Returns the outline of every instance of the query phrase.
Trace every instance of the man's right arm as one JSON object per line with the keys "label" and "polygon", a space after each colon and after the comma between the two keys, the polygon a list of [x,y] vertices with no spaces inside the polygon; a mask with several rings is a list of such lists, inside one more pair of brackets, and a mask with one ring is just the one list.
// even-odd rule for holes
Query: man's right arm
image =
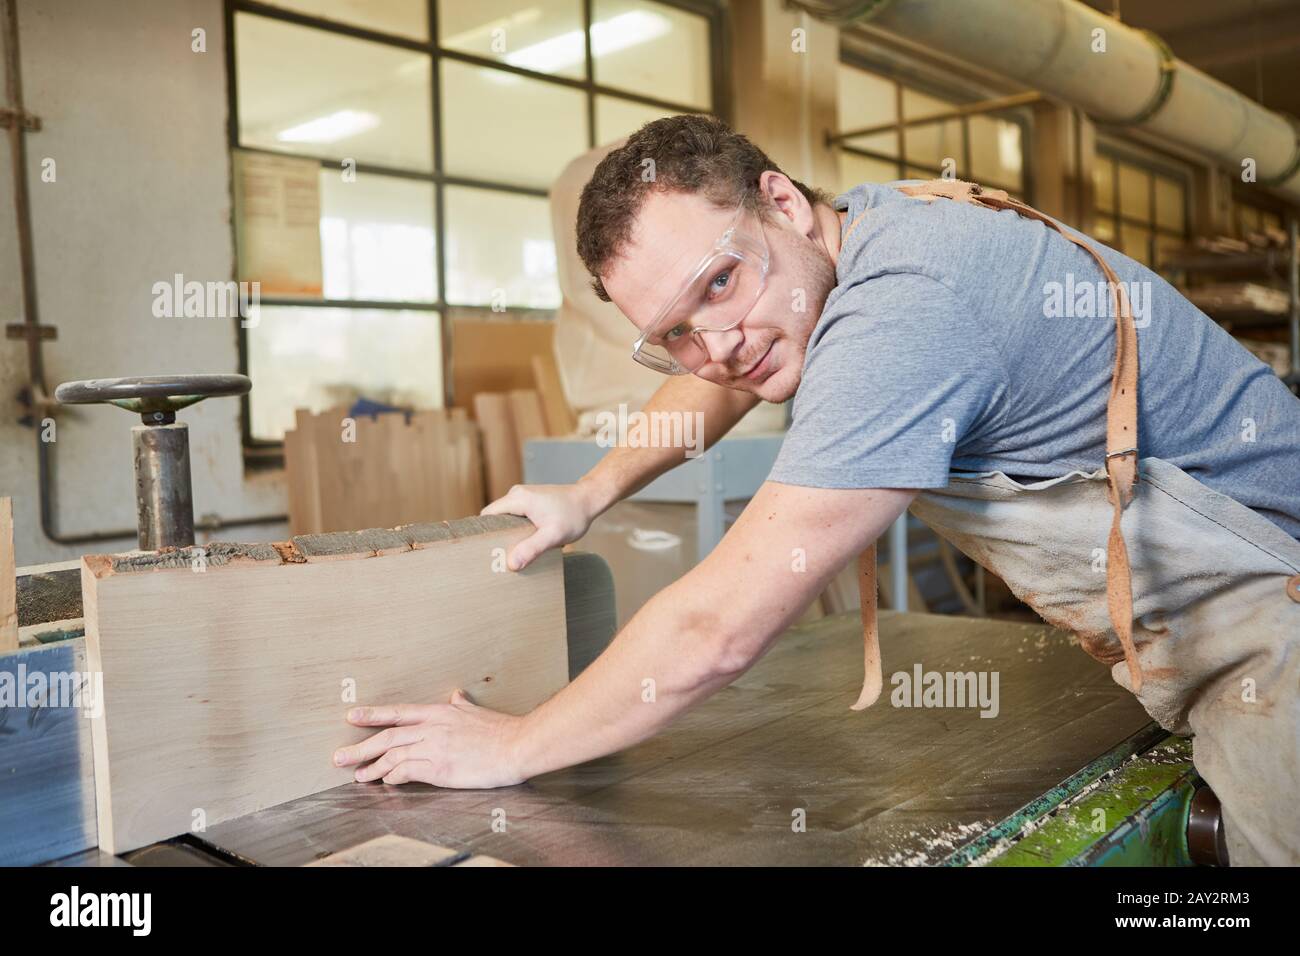
{"label": "man's right arm", "polygon": [[[575,541],[585,534],[593,520],[617,502],[633,494],[685,460],[685,447],[621,447],[612,448],[594,468],[573,485],[518,485],[482,510],[482,514],[515,514],[530,518],[538,531],[514,547],[507,559],[512,571],[523,568],[543,551]],[[718,386],[691,375],[670,377],[642,408],[645,413],[703,414],[703,448],[711,447],[760,401],[756,396]]]}

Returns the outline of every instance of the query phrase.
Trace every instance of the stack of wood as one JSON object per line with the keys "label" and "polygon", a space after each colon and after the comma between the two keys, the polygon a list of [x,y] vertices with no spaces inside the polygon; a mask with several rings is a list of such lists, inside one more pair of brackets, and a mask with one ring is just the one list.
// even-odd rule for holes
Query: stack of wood
{"label": "stack of wood", "polygon": [[1245,233],[1245,239],[1249,245],[1259,248],[1268,248],[1285,249],[1288,244],[1288,235],[1284,230],[1269,226],[1264,226],[1256,231],[1249,231]]}
{"label": "stack of wood", "polygon": [[1284,249],[1288,244],[1288,236],[1285,230],[1269,226],[1264,226],[1259,229],[1245,231],[1241,238],[1226,236],[1202,236],[1193,238],[1192,247],[1199,251],[1225,255],[1241,254],[1256,249]]}
{"label": "stack of wood", "polygon": [[1289,312],[1289,296],[1288,291],[1258,282],[1243,281],[1239,282],[1222,282],[1200,285],[1185,292],[1186,297],[1201,310],[1216,318],[1223,318],[1267,316],[1286,316]]}
{"label": "stack of wood", "polygon": [[483,473],[478,430],[464,409],[395,412],[352,418],[341,408],[317,414],[298,409],[295,429],[285,434],[285,452],[291,534],[303,534],[446,520],[479,513],[483,505]]}
{"label": "stack of wood", "polygon": [[524,320],[461,320],[453,323],[452,374],[455,403],[470,410],[482,433],[487,499],[494,500],[505,494],[512,485],[523,482],[523,444],[531,438],[564,436],[574,433],[577,422],[564,394],[554,355],[554,323]]}
{"label": "stack of wood", "polygon": [[[555,437],[571,433],[572,429],[567,420],[550,414],[542,392],[531,389],[518,389],[503,393],[480,392],[474,396],[474,414],[482,433],[487,496],[493,501],[509,491],[510,487],[523,481],[523,466],[524,445],[530,438]],[[568,408],[566,404],[563,411],[568,415]]]}
{"label": "stack of wood", "polygon": [[1228,236],[1198,236],[1193,239],[1192,248],[1197,251],[1223,255],[1241,254],[1250,251],[1250,245],[1242,239]]}

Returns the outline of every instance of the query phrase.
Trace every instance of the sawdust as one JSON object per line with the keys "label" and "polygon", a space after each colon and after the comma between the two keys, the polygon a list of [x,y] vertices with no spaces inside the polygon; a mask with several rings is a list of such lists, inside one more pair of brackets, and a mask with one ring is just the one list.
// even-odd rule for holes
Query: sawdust
{"label": "sawdust", "polygon": [[992,821],[981,821],[944,827],[934,826],[910,832],[902,838],[902,842],[909,843],[921,842],[923,849],[919,850],[912,848],[896,851],[883,858],[877,857],[869,858],[861,864],[865,867],[917,867],[934,865],[973,838],[980,835],[992,825]]}

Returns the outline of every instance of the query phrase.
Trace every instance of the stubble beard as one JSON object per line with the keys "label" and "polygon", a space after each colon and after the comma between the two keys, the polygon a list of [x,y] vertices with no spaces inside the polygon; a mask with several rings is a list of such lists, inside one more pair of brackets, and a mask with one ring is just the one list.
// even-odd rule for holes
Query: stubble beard
{"label": "stubble beard", "polygon": [[806,240],[793,245],[797,271],[804,278],[793,288],[804,290],[804,311],[794,311],[793,295],[791,305],[793,320],[779,339],[783,346],[782,366],[754,391],[761,398],[772,403],[783,403],[794,396],[800,384],[809,339],[820,317],[827,298],[838,282],[835,267],[825,253]]}

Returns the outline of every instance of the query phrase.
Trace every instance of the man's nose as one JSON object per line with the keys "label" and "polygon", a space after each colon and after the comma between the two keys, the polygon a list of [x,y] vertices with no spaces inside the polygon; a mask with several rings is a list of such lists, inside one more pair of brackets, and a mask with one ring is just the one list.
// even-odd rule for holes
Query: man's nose
{"label": "man's nose", "polygon": [[697,336],[701,341],[709,357],[709,361],[725,365],[736,354],[744,340],[744,334],[740,326],[724,331],[697,331]]}

